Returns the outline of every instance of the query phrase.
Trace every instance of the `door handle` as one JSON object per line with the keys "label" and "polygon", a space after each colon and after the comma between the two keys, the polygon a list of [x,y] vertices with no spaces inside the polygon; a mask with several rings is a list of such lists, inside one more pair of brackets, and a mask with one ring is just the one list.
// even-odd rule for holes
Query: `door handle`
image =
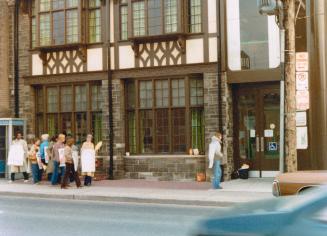
{"label": "door handle", "polygon": [[264,152],[265,151],[264,138],[265,137],[261,137],[261,152]]}
{"label": "door handle", "polygon": [[256,138],[256,152],[260,152],[260,140],[258,136]]}

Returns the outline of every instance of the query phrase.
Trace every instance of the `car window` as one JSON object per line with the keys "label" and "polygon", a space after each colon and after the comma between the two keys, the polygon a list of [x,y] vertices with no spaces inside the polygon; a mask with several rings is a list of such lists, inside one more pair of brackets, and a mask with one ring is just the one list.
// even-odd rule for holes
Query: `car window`
{"label": "car window", "polygon": [[323,208],[323,209],[318,211],[318,212],[314,214],[312,218],[317,221],[322,222],[326,224],[327,224],[327,207]]}

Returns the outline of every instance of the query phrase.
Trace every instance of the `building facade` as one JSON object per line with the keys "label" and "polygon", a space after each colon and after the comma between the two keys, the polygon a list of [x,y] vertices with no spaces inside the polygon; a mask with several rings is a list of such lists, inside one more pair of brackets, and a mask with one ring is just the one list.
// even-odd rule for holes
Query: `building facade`
{"label": "building facade", "polygon": [[[224,166],[226,179],[230,178],[231,171],[248,162],[252,168],[251,176],[274,176],[279,171],[279,82],[280,78],[279,37],[278,27],[274,17],[259,15],[255,0],[231,0],[225,1],[205,0],[38,0],[20,1],[19,28],[19,114],[28,121],[28,132],[38,135],[45,133],[52,135],[62,132],[73,135],[78,145],[82,143],[88,133],[93,133],[96,142],[103,140],[104,145],[101,151],[103,172],[108,164],[109,126],[108,80],[112,81],[113,120],[115,151],[115,178],[138,178],[166,180],[195,180],[197,173],[207,173],[206,155],[211,136],[219,129],[224,133],[223,151],[228,163]],[[306,39],[310,23],[303,17],[297,29],[298,51],[307,50],[310,46]],[[308,2],[299,6],[299,13],[303,15],[313,14],[317,2]],[[303,169],[310,168],[307,161],[301,161],[310,156],[310,149],[299,152],[299,166]],[[13,61],[3,43],[11,44],[10,37],[0,39],[1,52],[8,56],[8,61]],[[11,116],[14,110],[14,99],[10,99]],[[2,69],[0,73],[8,73],[2,78],[12,78],[7,71]],[[13,12],[12,5],[7,14],[12,16]],[[9,63],[8,71],[12,71],[13,63]]]}

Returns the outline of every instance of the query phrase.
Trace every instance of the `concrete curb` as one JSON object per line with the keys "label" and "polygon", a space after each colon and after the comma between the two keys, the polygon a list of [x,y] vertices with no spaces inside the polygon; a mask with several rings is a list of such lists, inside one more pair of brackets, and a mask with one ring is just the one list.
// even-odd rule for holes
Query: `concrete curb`
{"label": "concrete curb", "polygon": [[37,193],[17,192],[1,191],[0,196],[11,197],[25,197],[32,198],[51,199],[56,200],[60,199],[67,200],[93,201],[104,202],[133,203],[144,204],[152,204],[175,205],[196,206],[219,207],[227,207],[232,206],[240,202],[222,201],[210,201],[188,200],[168,199],[148,198],[126,197],[104,196],[79,195],[77,194],[57,194]]}

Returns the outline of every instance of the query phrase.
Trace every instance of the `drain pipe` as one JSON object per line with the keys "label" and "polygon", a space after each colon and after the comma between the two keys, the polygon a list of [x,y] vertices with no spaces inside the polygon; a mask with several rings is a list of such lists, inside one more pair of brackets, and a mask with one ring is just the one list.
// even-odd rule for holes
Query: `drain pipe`
{"label": "drain pipe", "polygon": [[[222,102],[222,84],[221,63],[222,58],[221,53],[221,0],[218,0],[216,5],[217,17],[217,21],[216,19],[217,25],[217,71],[218,97],[218,119],[219,131],[223,133],[223,129]],[[222,142],[222,146],[223,148],[223,144]]]}
{"label": "drain pipe", "polygon": [[278,0],[277,3],[278,10],[279,16],[280,41],[280,69],[281,73],[280,88],[280,157],[279,168],[281,173],[285,172],[284,162],[285,164],[285,151],[284,153],[285,145],[285,37],[284,16],[284,6],[282,1]]}
{"label": "drain pipe", "polygon": [[19,118],[19,37],[19,0],[15,0],[14,9],[14,112],[15,118]]}
{"label": "drain pipe", "polygon": [[112,81],[111,58],[111,30],[110,32],[111,24],[111,7],[110,0],[108,0],[109,8],[108,18],[107,20],[109,27],[109,34],[107,35],[108,39],[108,52],[107,64],[108,94],[108,109],[109,115],[108,119],[109,125],[109,166],[108,177],[109,181],[114,179],[113,171],[114,167],[113,152],[114,139],[113,128],[113,97],[112,86],[113,88]]}

